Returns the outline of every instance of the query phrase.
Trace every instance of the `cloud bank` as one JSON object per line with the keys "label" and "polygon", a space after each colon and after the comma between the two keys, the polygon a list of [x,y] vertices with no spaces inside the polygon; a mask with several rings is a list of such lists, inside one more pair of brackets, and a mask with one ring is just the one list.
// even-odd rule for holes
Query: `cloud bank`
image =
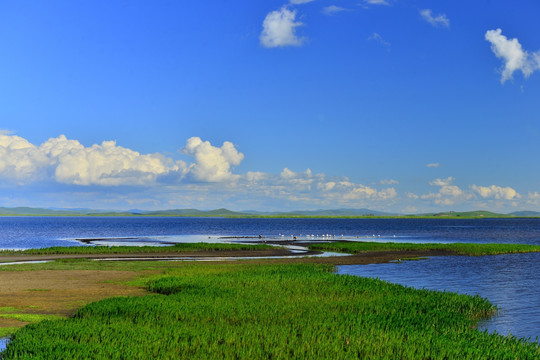
{"label": "cloud bank", "polygon": [[[209,196],[224,201],[231,198],[244,198],[248,201],[277,201],[310,205],[361,207],[391,201],[397,197],[397,191],[391,186],[399,183],[395,180],[384,180],[379,184],[387,187],[377,188],[353,182],[345,177],[333,177],[322,174],[315,174],[309,169],[299,173],[286,167],[279,174],[251,171],[244,173],[234,173],[234,168],[242,163],[244,156],[232,142],[226,141],[219,147],[198,137],[189,138],[179,152],[193,161],[187,162],[171,158],[159,153],[145,154],[120,146],[114,141],[106,141],[86,147],[77,140],[69,139],[63,135],[49,139],[40,145],[35,145],[21,137],[0,132],[0,180],[5,188],[9,183],[19,186],[34,183],[46,183],[58,190],[63,186],[76,186],[80,195],[99,192],[99,188],[106,188],[108,196],[112,193],[121,194],[126,187],[137,187],[142,192],[152,193],[158,197],[164,197],[166,192],[170,198],[178,197],[206,203]],[[136,199],[126,199],[132,203]]]}
{"label": "cloud bank", "polygon": [[520,197],[516,190],[510,187],[502,187],[494,185],[488,186],[482,186],[472,185],[471,189],[483,198],[488,198],[500,200],[512,200]]}
{"label": "cloud bank", "polygon": [[[453,177],[437,178],[427,183],[435,190],[424,193],[406,191],[400,196],[396,188],[405,186],[397,179],[384,179],[373,181],[368,185],[352,181],[344,176],[329,176],[323,173],[315,173],[308,168],[304,171],[296,171],[286,167],[276,174],[259,171],[235,172],[245,157],[231,141],[224,141],[219,147],[198,137],[190,137],[179,151],[182,160],[158,153],[144,154],[119,145],[114,140],[88,146],[62,135],[47,140],[40,145],[36,145],[19,136],[0,131],[0,185],[11,194],[14,190],[23,192],[35,184],[40,189],[49,189],[51,198],[58,197],[58,193],[72,192],[70,196],[102,208],[99,204],[128,204],[161,208],[168,207],[199,207],[212,204],[219,208],[225,204],[245,204],[243,209],[276,207],[280,209],[293,208],[359,208],[364,207],[392,211],[399,205],[403,209],[417,209],[419,205],[430,208],[451,207],[466,205],[493,210],[507,206],[515,207],[522,197],[514,188],[495,185],[472,185],[466,188],[456,185]],[[530,191],[523,201],[524,204],[540,204],[540,194]],[[64,195],[60,201],[67,201]]]}
{"label": "cloud bank", "polygon": [[183,153],[193,156],[194,162],[188,165],[184,161],[171,159],[159,154],[141,154],[133,150],[117,145],[115,141],[106,141],[86,147],[76,140],[67,139],[64,135],[50,139],[39,146],[34,145],[19,136],[0,134],[0,178],[17,183],[27,183],[48,179],[65,184],[86,186],[91,185],[110,186],[133,185],[153,185],[162,177],[172,177],[181,180],[188,175],[197,180],[209,182],[225,181],[232,178],[231,168],[240,164],[244,157],[231,142],[225,141],[221,147],[216,147],[196,136],[187,140]]}
{"label": "cloud bank", "polygon": [[485,39],[491,43],[491,49],[497,58],[501,59],[503,62],[503,67],[501,73],[501,83],[505,83],[507,80],[511,80],[515,71],[521,71],[524,77],[527,78],[535,71],[540,69],[540,51],[533,53],[529,53],[523,49],[517,38],[509,39],[503,35],[501,29],[497,29],[495,30],[488,30],[485,35]]}

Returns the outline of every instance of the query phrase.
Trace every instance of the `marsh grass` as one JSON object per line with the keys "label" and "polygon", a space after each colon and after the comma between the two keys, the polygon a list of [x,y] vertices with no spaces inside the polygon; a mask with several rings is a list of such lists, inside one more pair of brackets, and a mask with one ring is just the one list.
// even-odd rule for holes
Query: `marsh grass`
{"label": "marsh grass", "polygon": [[269,245],[261,244],[252,245],[244,244],[214,243],[204,243],[180,243],[169,246],[83,246],[61,247],[53,247],[37,249],[15,250],[0,250],[0,256],[5,255],[49,255],[72,254],[119,254],[146,253],[150,254],[155,253],[176,253],[198,251],[239,251],[262,250],[276,249],[277,248]]}
{"label": "marsh grass", "polygon": [[[0,328],[0,338],[6,337],[13,333],[20,328],[12,327],[8,327],[6,328]],[[1,360],[1,355],[0,358]]]}
{"label": "marsh grass", "polygon": [[112,298],[90,304],[77,311],[73,318],[57,321],[45,321],[27,326],[15,333],[4,355],[5,359],[30,358],[95,359],[167,359],[171,358],[216,359],[282,359],[289,358],[312,359],[324,358],[329,359],[538,359],[540,355],[539,344],[475,330],[479,321],[492,315],[496,308],[482,297],[414,289],[374,279],[334,274],[332,266],[311,264],[277,265],[245,264],[179,264],[162,275],[146,280],[145,287],[155,294],[141,297]]}
{"label": "marsh grass", "polygon": [[35,314],[19,313],[10,313],[6,314],[0,314],[0,318],[11,319],[12,319],[23,322],[35,323],[46,320],[53,320],[62,319],[63,317],[56,315]]}
{"label": "marsh grass", "polygon": [[540,246],[535,245],[515,244],[484,244],[462,243],[452,243],[448,244],[434,243],[416,244],[418,243],[402,243],[360,242],[336,242],[334,243],[321,243],[309,245],[309,249],[320,251],[331,251],[357,254],[358,253],[388,251],[440,251],[452,253],[459,255],[469,255],[474,256],[493,255],[517,253],[540,252]]}

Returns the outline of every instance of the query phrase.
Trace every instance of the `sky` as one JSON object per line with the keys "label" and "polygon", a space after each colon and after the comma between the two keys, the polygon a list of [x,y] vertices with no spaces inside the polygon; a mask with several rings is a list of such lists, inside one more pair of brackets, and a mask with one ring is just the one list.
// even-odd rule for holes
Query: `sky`
{"label": "sky", "polygon": [[149,210],[182,208],[272,211],[359,208],[398,213],[481,210],[503,212],[540,209],[540,2],[533,0],[516,1],[295,0],[121,1],[6,1],[0,2],[0,206]]}

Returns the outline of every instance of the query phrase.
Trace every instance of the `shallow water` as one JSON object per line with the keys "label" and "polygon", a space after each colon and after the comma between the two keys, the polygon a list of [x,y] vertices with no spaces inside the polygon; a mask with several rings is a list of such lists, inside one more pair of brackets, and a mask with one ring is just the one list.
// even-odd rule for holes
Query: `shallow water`
{"label": "shallow water", "polygon": [[9,341],[9,338],[0,338],[0,353],[5,350]]}
{"label": "shallow water", "polygon": [[391,282],[413,287],[433,290],[458,292],[472,295],[477,294],[488,299],[499,307],[499,314],[481,325],[481,328],[504,335],[512,334],[513,336],[535,339],[540,336],[540,292],[538,288],[538,275],[540,259],[540,253],[472,257],[463,256],[434,257],[428,260],[408,261],[397,263],[362,265],[349,265],[339,266],[338,273],[377,278]]}

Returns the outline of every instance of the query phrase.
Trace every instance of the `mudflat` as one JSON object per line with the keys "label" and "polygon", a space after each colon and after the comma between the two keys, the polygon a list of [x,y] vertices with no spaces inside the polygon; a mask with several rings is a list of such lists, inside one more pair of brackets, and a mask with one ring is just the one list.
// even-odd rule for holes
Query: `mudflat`
{"label": "mudflat", "polygon": [[[142,274],[131,271],[69,270],[42,270],[30,271],[0,271],[0,308],[13,308],[13,312],[29,314],[40,314],[69,316],[77,309],[90,302],[116,296],[128,296],[142,295],[147,293],[144,289],[124,284],[125,282],[136,278]],[[20,327],[26,325],[26,322],[13,319],[0,317],[0,327]]]}

